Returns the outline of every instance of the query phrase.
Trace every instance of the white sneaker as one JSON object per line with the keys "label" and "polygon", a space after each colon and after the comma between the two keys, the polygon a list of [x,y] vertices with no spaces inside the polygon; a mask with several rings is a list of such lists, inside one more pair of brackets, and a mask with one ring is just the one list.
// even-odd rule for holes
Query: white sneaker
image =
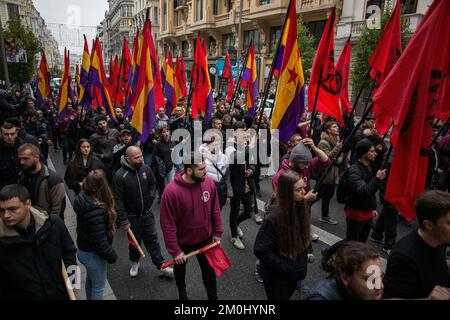
{"label": "white sneaker", "polygon": [[138,274],[140,263],[138,262],[132,262],[130,270],[130,277],[136,277]]}
{"label": "white sneaker", "polygon": [[244,234],[241,228],[239,227],[237,227],[237,234],[239,238],[241,238],[245,235]]}
{"label": "white sneaker", "polygon": [[320,237],[318,237],[320,236],[312,232],[311,235],[311,240],[314,241],[318,241]]}
{"label": "white sneaker", "polygon": [[174,274],[173,267],[167,267],[167,268],[160,270],[159,275],[161,277],[166,277],[172,279],[174,279]]}
{"label": "white sneaker", "polygon": [[259,214],[255,214],[255,221],[257,224],[261,224],[263,221],[263,219],[261,213],[257,213]]}
{"label": "white sneaker", "polygon": [[243,243],[242,242],[239,237],[235,237],[231,238],[231,241],[234,247],[241,250],[245,249],[245,247]]}

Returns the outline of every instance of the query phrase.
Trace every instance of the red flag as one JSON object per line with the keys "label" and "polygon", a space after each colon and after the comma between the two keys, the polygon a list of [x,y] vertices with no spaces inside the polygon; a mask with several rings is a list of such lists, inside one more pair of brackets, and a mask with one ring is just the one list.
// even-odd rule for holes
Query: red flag
{"label": "red flag", "polygon": [[119,69],[119,64],[117,55],[116,54],[115,58],[111,75],[110,76],[110,85],[109,87],[110,97],[114,106],[119,106],[121,105],[121,101],[123,97],[122,88],[121,90],[122,86]]}
{"label": "red flag", "polygon": [[338,120],[344,126],[344,122],[339,104],[339,97],[335,74],[334,55],[334,28],[336,15],[335,13],[335,9],[333,8],[327,22],[320,42],[316,53],[311,71],[310,84],[308,90],[309,109],[312,110],[315,101],[319,83],[319,79],[321,79],[321,84],[318,96],[317,97],[317,111],[327,114]]}
{"label": "red flag", "polygon": [[[376,48],[369,61],[369,65],[371,66],[370,76],[376,83],[374,93],[376,93],[378,89],[386,78],[399,58],[402,52],[401,37],[400,14],[400,1],[397,1],[396,6],[385,28]],[[390,116],[381,108],[376,104],[374,104],[373,111],[376,121],[375,125],[379,133],[383,135],[389,130],[392,120]]]}
{"label": "red flag", "polygon": [[352,47],[350,39],[348,39],[336,65],[336,75],[339,93],[339,97],[342,113],[350,114],[352,109],[351,102],[350,104],[348,93],[349,75],[350,71],[351,51],[351,47]]}
{"label": "red flag", "polygon": [[231,263],[229,259],[220,245],[208,250],[203,252],[208,261],[208,262],[214,270],[217,276],[220,277],[223,273],[225,271],[231,267]]}
{"label": "red flag", "polygon": [[225,63],[224,68],[222,73],[222,77],[226,79],[229,79],[231,75],[230,58],[229,52],[227,52],[226,55]]}
{"label": "red flag", "polygon": [[181,68],[182,84],[182,88],[183,96],[186,97],[188,96],[187,90],[187,86],[186,71],[184,59],[183,54],[181,57]]}
{"label": "red flag", "polygon": [[385,197],[408,221],[412,221],[415,216],[414,201],[425,189],[428,161],[428,150],[432,135],[432,127],[434,118],[445,106],[443,99],[445,76],[448,71],[450,60],[450,51],[442,48],[450,48],[450,20],[447,15],[450,10],[450,0],[435,0],[428,10],[425,16],[404,51],[402,55],[380,87],[373,100],[383,111],[392,117],[394,124],[394,132],[391,140],[395,151]]}
{"label": "red flag", "polygon": [[209,79],[209,74],[207,68],[206,61],[206,55],[204,51],[204,41],[203,44],[198,36],[197,38],[195,53],[195,58],[191,73],[192,75],[192,83],[193,87],[192,96],[192,117],[195,121],[197,119],[199,111],[206,112],[207,106],[210,102],[209,100],[211,89]]}
{"label": "red flag", "polygon": [[229,81],[228,84],[227,98],[226,96],[227,101],[231,101],[231,100],[233,96],[235,85],[234,81],[232,76],[231,76]]}

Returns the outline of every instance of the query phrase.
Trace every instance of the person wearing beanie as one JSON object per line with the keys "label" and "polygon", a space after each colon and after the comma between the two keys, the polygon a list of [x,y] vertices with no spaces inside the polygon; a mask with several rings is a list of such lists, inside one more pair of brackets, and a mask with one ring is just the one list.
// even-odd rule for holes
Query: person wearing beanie
{"label": "person wearing beanie", "polygon": [[372,143],[367,139],[363,139],[356,144],[355,149],[355,153],[357,160],[345,173],[344,177],[347,197],[346,197],[344,210],[346,215],[347,231],[346,236],[347,240],[352,240],[366,242],[368,238],[372,225],[373,218],[377,216],[376,207],[376,199],[375,194],[380,189],[382,182],[386,177],[386,170],[380,170],[375,173],[372,168],[372,164],[377,157],[377,153]]}
{"label": "person wearing beanie", "polygon": [[[278,181],[280,176],[287,170],[293,170],[302,175],[305,183],[305,200],[311,203],[316,200],[317,194],[311,191],[310,183],[310,179],[314,171],[320,172],[324,171],[331,163],[329,157],[320,149],[314,144],[313,140],[309,138],[305,138],[292,149],[289,159],[287,159],[282,162],[279,170],[274,177],[272,181],[272,185],[274,192],[277,190]],[[320,237],[312,232],[311,236],[313,241],[317,241]],[[313,153],[317,156],[313,157],[312,153]]]}

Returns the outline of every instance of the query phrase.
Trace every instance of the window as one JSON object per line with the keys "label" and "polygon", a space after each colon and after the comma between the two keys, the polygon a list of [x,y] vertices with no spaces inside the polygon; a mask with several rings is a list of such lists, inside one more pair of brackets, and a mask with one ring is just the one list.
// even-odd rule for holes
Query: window
{"label": "window", "polygon": [[167,0],[164,0],[163,7],[163,30],[167,30]]}
{"label": "window", "polygon": [[188,57],[189,53],[189,46],[188,41],[182,41],[181,45],[182,47],[182,53],[183,57]]}
{"label": "window", "polygon": [[255,49],[255,53],[260,53],[261,49],[262,49],[261,32],[260,32],[257,30],[251,30],[249,31],[245,31],[244,34],[244,50],[248,50],[247,49],[250,45],[251,40],[253,40]]}
{"label": "window", "polygon": [[417,0],[401,0],[401,8],[402,14],[408,14],[415,13],[417,8]]}
{"label": "window", "polygon": [[157,16],[159,15],[158,12],[158,8],[156,7],[152,8],[154,9],[154,23],[157,24],[158,24],[159,17]]}
{"label": "window", "polygon": [[271,0],[259,0],[259,4],[262,5],[269,4],[273,1]]}
{"label": "window", "polygon": [[236,49],[234,47],[234,37],[232,33],[228,34],[226,34],[222,35],[222,54],[224,54],[225,55],[227,51]]}
{"label": "window", "polygon": [[10,20],[18,19],[19,17],[19,6],[15,4],[8,3],[7,5],[8,15]]}
{"label": "window", "polygon": [[203,20],[203,0],[196,0],[196,21],[200,21]]}
{"label": "window", "polygon": [[233,7],[232,0],[227,0],[227,12],[231,11]]}
{"label": "window", "polygon": [[218,2],[220,1],[216,0],[213,0],[213,15],[218,15],[218,4],[219,6]]}
{"label": "window", "polygon": [[326,20],[322,20],[324,21],[315,21],[307,23],[307,26],[310,32],[315,38],[316,40],[314,44],[314,48],[317,48],[318,45],[322,36],[326,24]]}
{"label": "window", "polygon": [[275,52],[277,48],[278,42],[279,42],[282,35],[282,27],[274,27],[270,29],[270,42],[269,53],[271,54]]}

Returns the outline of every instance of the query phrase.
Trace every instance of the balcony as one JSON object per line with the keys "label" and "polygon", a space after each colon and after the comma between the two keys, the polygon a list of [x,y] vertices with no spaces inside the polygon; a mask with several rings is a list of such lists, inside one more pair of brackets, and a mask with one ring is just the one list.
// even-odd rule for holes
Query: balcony
{"label": "balcony", "polygon": [[331,9],[336,6],[337,8],[341,8],[342,4],[342,2],[337,0],[302,0],[296,2],[301,4],[297,5],[297,12],[307,13],[308,12]]}
{"label": "balcony", "polygon": [[414,13],[410,14],[403,15],[404,19],[405,17],[409,22],[409,28],[412,33],[416,30],[421,20],[424,15],[420,13]]}
{"label": "balcony", "polygon": [[213,16],[215,17],[216,27],[221,27],[233,24],[233,22],[231,19],[231,11],[229,12],[218,15]]}

